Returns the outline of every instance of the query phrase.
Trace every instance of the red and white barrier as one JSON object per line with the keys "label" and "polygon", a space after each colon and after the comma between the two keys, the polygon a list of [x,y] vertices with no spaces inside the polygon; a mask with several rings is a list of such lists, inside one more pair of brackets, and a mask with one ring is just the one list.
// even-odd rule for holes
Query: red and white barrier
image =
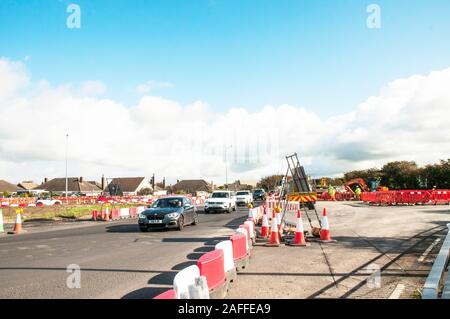
{"label": "red and white barrier", "polygon": [[201,256],[197,263],[198,267],[200,271],[200,275],[206,277],[208,287],[211,298],[224,298],[226,294],[228,285],[226,278],[224,267],[224,252],[221,248],[207,253]]}
{"label": "red and white barrier", "polygon": [[226,274],[227,280],[230,282],[235,280],[236,276],[236,270],[235,263],[233,257],[233,247],[232,242],[231,240],[227,240],[219,243],[215,245],[215,249],[218,250],[218,249],[222,249],[224,254],[224,270]]}
{"label": "red and white barrier", "polygon": [[196,265],[192,265],[178,272],[174,278],[173,285],[174,289],[176,293],[176,299],[189,299],[189,285],[195,285],[195,280],[200,277],[200,268]]}

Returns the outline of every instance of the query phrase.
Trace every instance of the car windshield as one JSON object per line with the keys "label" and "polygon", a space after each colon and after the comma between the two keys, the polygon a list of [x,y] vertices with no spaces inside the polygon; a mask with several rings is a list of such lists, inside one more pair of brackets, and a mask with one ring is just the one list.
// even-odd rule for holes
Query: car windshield
{"label": "car windshield", "polygon": [[181,207],[182,202],[182,198],[161,198],[163,199],[159,199],[151,206],[154,208],[176,208]]}
{"label": "car windshield", "polygon": [[223,192],[219,192],[217,193],[213,193],[211,197],[214,198],[229,198],[229,193]]}
{"label": "car windshield", "polygon": [[259,189],[260,190],[255,190],[254,193],[256,194],[265,192],[263,190]]}
{"label": "car windshield", "polygon": [[249,195],[249,192],[244,191],[240,191],[240,192],[235,193],[238,195]]}

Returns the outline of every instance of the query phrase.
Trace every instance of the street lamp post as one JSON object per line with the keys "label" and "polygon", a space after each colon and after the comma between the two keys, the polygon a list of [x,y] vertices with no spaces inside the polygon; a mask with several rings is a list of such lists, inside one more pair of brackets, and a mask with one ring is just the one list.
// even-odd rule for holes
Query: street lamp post
{"label": "street lamp post", "polygon": [[225,162],[226,170],[225,174],[226,179],[225,186],[227,190],[228,188],[228,165],[227,150],[230,148],[232,148],[232,145],[230,145],[225,148]]}
{"label": "street lamp post", "polygon": [[66,148],[65,165],[65,197],[66,205],[68,202],[68,139],[69,135],[67,133],[66,136]]}

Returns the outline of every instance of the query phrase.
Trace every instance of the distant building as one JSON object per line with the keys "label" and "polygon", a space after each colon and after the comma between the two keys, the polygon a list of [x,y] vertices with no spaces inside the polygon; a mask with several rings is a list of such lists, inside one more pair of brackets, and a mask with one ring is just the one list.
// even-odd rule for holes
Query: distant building
{"label": "distant building", "polygon": [[24,190],[29,191],[39,186],[38,184],[33,182],[34,181],[24,181],[20,183],[17,186],[24,189]]}
{"label": "distant building", "polygon": [[[67,180],[67,189],[68,193],[82,194],[88,196],[97,196],[102,193],[102,189],[96,185],[90,183],[86,181],[84,181],[83,177],[69,177]],[[43,184],[37,186],[33,190],[38,191],[36,190],[48,192],[52,194],[64,194],[66,191],[66,178],[56,178],[49,181],[45,180]]]}
{"label": "distant building", "polygon": [[149,189],[153,192],[153,189],[149,181],[144,177],[127,177],[123,178],[113,178],[104,191],[111,196],[133,196],[138,195],[139,192],[144,189]]}
{"label": "distant building", "polygon": [[16,193],[23,190],[23,188],[22,187],[15,185],[4,180],[0,180],[0,196],[4,195],[2,194],[4,193],[8,193],[12,195],[18,194]]}
{"label": "distant building", "polygon": [[181,180],[183,181],[178,181],[176,184],[171,187],[172,192],[175,193],[180,192],[184,192],[188,194],[191,194],[196,195],[197,192],[211,192],[212,189],[210,184],[203,180]]}

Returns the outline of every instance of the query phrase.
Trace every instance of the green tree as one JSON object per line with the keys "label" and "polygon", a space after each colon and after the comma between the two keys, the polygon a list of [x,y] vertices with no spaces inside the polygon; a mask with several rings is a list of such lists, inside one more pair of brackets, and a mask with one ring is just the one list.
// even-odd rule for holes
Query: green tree
{"label": "green tree", "polygon": [[280,183],[284,176],[282,175],[271,175],[269,176],[263,177],[257,184],[257,188],[262,188],[266,190],[267,191],[273,190],[276,186],[280,185]]}
{"label": "green tree", "polygon": [[376,180],[382,177],[382,172],[377,168],[370,168],[372,169],[350,171],[344,174],[344,178],[345,182],[347,182],[355,178],[359,178],[363,179],[368,186],[371,180]]}
{"label": "green tree", "polygon": [[435,186],[439,189],[450,189],[450,159],[446,160],[441,160],[439,164],[429,165],[426,166],[420,170],[421,187],[429,189]]}
{"label": "green tree", "polygon": [[139,190],[137,194],[140,196],[144,196],[152,194],[152,190],[149,188],[144,188],[140,190],[140,192]]}
{"label": "green tree", "polygon": [[394,162],[391,162],[384,165],[381,170],[381,185],[386,186],[391,189],[415,189],[420,187],[419,183],[419,179],[420,171],[416,163],[412,161],[398,161]]}

